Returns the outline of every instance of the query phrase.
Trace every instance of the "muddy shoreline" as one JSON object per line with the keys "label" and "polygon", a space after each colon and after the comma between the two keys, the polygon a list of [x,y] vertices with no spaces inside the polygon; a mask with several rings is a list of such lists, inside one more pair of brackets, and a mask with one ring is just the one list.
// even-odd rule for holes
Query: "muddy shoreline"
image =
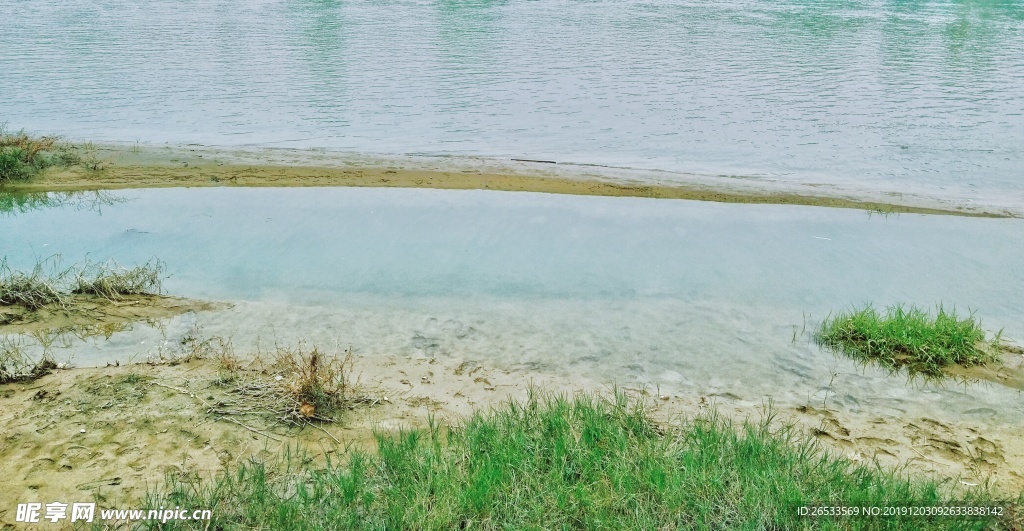
{"label": "muddy shoreline", "polygon": [[730,203],[798,205],[856,209],[886,213],[911,213],[1001,218],[1024,216],[1024,212],[993,205],[978,205],[910,194],[861,190],[841,190],[822,185],[789,183],[770,179],[673,174],[618,168],[552,164],[545,161],[463,159],[435,157],[370,157],[311,150],[263,149],[231,149],[189,145],[183,146],[145,147],[108,144],[77,149],[95,167],[49,168],[26,182],[9,184],[1,189],[13,192],[43,192],[180,187],[313,187],[318,186],[422,188],[461,190],[487,190],[601,196],[677,199]]}

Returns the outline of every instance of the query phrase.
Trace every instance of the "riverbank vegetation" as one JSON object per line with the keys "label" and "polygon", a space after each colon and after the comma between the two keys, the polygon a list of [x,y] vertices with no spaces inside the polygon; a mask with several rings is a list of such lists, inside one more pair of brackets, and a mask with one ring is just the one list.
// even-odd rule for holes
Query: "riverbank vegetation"
{"label": "riverbank vegetation", "polygon": [[943,369],[954,365],[970,367],[997,361],[1000,344],[1000,336],[987,340],[984,330],[972,314],[962,318],[939,305],[934,316],[918,307],[891,306],[882,313],[869,304],[864,307],[839,313],[824,320],[816,337],[818,342],[860,361],[878,363],[894,372],[906,367],[911,375],[919,374],[931,377],[941,377]]}
{"label": "riverbank vegetation", "polygon": [[[445,428],[432,421],[428,429],[376,434],[377,453],[351,451],[343,458],[318,466],[314,460],[290,451],[274,463],[252,460],[207,482],[170,474],[163,488],[148,495],[146,507],[212,508],[213,522],[194,522],[194,528],[241,529],[677,529],[689,528],[768,529],[834,528],[851,529],[983,529],[1000,519],[957,516],[837,517],[802,517],[800,507],[934,507],[945,504],[981,506],[999,505],[993,496],[980,488],[953,492],[932,481],[907,479],[895,473],[827,454],[792,428],[775,423],[771,417],[738,426],[712,412],[684,420],[678,426],[655,423],[641,402],[619,393],[607,398],[581,394],[572,398],[534,393],[523,404],[511,401],[495,409],[475,414],[460,426]],[[144,523],[153,529],[190,528],[189,522]],[[1015,501],[1003,509],[1002,522],[1011,522]]]}
{"label": "riverbank vegetation", "polygon": [[53,166],[62,165],[67,166],[80,163],[81,159],[75,154],[69,146],[61,144],[57,136],[32,136],[23,131],[10,132],[4,124],[0,124],[0,185],[16,181],[26,180],[41,170]]}

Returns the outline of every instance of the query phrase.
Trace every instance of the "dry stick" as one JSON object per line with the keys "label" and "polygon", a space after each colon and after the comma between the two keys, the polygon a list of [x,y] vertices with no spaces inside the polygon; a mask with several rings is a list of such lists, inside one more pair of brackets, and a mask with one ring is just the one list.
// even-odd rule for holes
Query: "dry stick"
{"label": "dry stick", "polygon": [[222,415],[221,419],[229,421],[239,425],[248,430],[281,443],[281,439],[265,433],[259,431],[236,420]]}
{"label": "dry stick", "polygon": [[320,426],[307,421],[307,424],[312,426],[320,430],[326,434],[333,439],[336,443],[340,445],[341,443],[336,437]]}

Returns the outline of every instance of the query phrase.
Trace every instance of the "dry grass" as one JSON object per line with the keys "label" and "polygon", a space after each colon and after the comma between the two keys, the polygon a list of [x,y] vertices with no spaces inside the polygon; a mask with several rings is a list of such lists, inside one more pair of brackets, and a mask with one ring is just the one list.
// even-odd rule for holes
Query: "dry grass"
{"label": "dry grass", "polygon": [[106,168],[108,162],[97,157],[95,147],[90,143],[75,146],[62,141],[59,136],[33,136],[22,130],[15,132],[10,131],[5,124],[0,124],[0,185],[28,179],[40,171],[53,166],[71,167],[76,165],[91,171],[100,171]]}
{"label": "dry grass", "polygon": [[307,352],[301,347],[295,349],[278,347],[273,356],[274,385],[280,394],[290,400],[290,409],[287,413],[305,418],[319,418],[323,420],[334,420],[330,417],[342,410],[348,408],[352,392],[352,381],[353,359],[351,349],[338,354],[322,353],[316,346]]}
{"label": "dry grass", "polygon": [[0,259],[0,306],[20,306],[30,311],[37,311],[47,306],[57,305],[66,310],[74,304],[73,295],[94,295],[110,300],[118,300],[128,296],[160,294],[164,263],[154,260],[130,269],[122,267],[112,261],[105,264],[89,264],[62,270],[58,268],[59,256],[37,262],[31,271],[19,271],[11,269],[5,259]]}
{"label": "dry grass", "polygon": [[336,422],[341,414],[360,405],[371,405],[380,401],[370,397],[356,382],[353,374],[354,358],[351,349],[335,353],[315,347],[308,349],[301,345],[294,348],[277,345],[272,352],[257,352],[254,356],[244,358],[237,355],[230,340],[219,336],[205,337],[197,326],[179,342],[179,353],[161,353],[160,358],[149,363],[173,365],[201,360],[214,361],[218,367],[217,375],[205,384],[210,393],[202,401],[209,415],[254,429],[249,424],[261,425],[261,429],[270,430],[282,427],[300,427]]}
{"label": "dry grass", "polygon": [[16,271],[11,269],[5,259],[0,259],[0,306],[23,306],[29,310],[34,311],[51,304],[67,305],[67,297],[63,287],[66,271],[48,275],[44,270],[46,261],[39,261],[30,272]]}
{"label": "dry grass", "polygon": [[105,264],[88,264],[76,272],[75,279],[70,293],[96,295],[111,300],[117,300],[128,296],[154,294],[159,294],[161,290],[162,276],[165,270],[165,265],[157,260],[152,260],[142,265],[129,269],[123,267],[112,261]]}

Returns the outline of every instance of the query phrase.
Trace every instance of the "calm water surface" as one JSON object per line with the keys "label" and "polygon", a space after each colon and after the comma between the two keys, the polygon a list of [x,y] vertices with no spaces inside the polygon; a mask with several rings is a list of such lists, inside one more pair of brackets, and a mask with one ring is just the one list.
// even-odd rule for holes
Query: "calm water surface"
{"label": "calm water surface", "polygon": [[222,1],[29,0],[0,3],[0,119],[13,126],[95,140],[315,147],[365,153],[443,154],[540,159],[916,192],[964,200],[1024,203],[1024,4],[1016,0],[888,1],[566,1]]}
{"label": "calm water surface", "polygon": [[632,198],[578,197],[528,193],[355,188],[210,188],[124,191],[108,194],[104,205],[88,194],[82,204],[56,194],[57,206],[26,202],[0,218],[0,247],[13,268],[30,268],[37,258],[59,253],[67,263],[115,258],[127,266],[160,256],[171,274],[164,287],[175,295],[234,302],[233,308],[173,318],[157,328],[142,326],[73,348],[76,364],[145,359],[200,327],[203,334],[231,336],[241,352],[251,352],[253,341],[351,346],[361,355],[448,356],[480,360],[501,367],[589,376],[623,384],[657,386],[667,392],[728,393],[756,403],[769,396],[792,405],[832,392],[842,408],[898,415],[959,415],[1015,425],[1024,422],[1021,392],[990,383],[917,387],[873,367],[864,368],[816,347],[807,336],[827,313],[863,303],[942,303],[963,313],[976,309],[986,330],[1022,340],[1024,331],[1024,220],[912,215],[881,217],[854,210],[768,205],[742,205]]}

